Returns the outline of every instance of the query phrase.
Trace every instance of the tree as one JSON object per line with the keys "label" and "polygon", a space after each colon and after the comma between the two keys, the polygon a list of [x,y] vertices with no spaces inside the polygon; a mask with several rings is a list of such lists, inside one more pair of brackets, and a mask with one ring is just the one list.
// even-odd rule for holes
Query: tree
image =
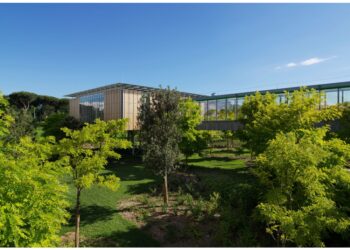
{"label": "tree", "polygon": [[320,93],[313,89],[302,88],[291,93],[285,92],[286,101],[282,103],[278,103],[276,94],[267,93],[263,95],[258,92],[254,95],[246,97],[239,115],[239,119],[245,126],[236,133],[240,140],[244,142],[247,147],[256,155],[264,151],[267,146],[268,141],[274,138],[278,132],[288,132],[297,129],[310,129],[314,127],[318,124],[333,120],[340,117],[341,113],[339,109],[335,106],[320,109],[320,103],[323,103],[324,98],[324,94]]}
{"label": "tree", "polygon": [[35,122],[42,121],[47,117],[57,112],[68,113],[69,105],[69,100],[65,98],[60,99],[55,97],[35,94],[30,92],[25,92],[16,92],[12,93],[7,97],[12,107],[17,109],[19,111],[23,111],[24,113],[28,112],[32,115]]}
{"label": "tree", "polygon": [[76,189],[76,198],[75,217],[76,221],[75,242],[75,246],[79,248],[80,224],[80,196],[82,191],[95,183],[109,188],[115,191],[119,186],[119,178],[114,175],[103,175],[102,172],[105,168],[108,162],[108,158],[113,158],[118,159],[122,156],[113,149],[125,149],[131,146],[129,141],[124,139],[126,120],[112,120],[107,122],[96,119],[95,124],[87,124],[80,130],[72,130],[67,128],[63,128],[66,138],[63,138],[59,143],[58,151],[62,158],[65,159],[70,169],[70,173],[73,179],[73,182]]}
{"label": "tree", "polygon": [[[14,120],[9,113],[8,108],[9,103],[8,102],[3,96],[1,92],[0,93],[0,144],[2,141],[3,137],[8,135],[9,131],[9,128],[14,121]],[[0,145],[1,147],[1,144]]]}
{"label": "tree", "polygon": [[33,106],[35,106],[35,112],[34,112],[36,119],[40,121],[44,120],[51,115],[57,113],[61,113],[68,114],[69,104],[69,100],[67,99],[61,99],[50,96],[38,95],[36,99],[33,103]]}
{"label": "tree", "polygon": [[226,141],[226,146],[228,151],[231,146],[232,148],[233,141],[235,137],[234,131],[229,130],[225,130],[224,132],[223,130],[224,137]]}
{"label": "tree", "polygon": [[22,109],[19,110],[12,107],[11,107],[9,111],[10,115],[14,118],[14,121],[9,128],[10,132],[8,136],[8,141],[18,142],[21,138],[25,136],[34,137],[35,131],[34,120],[31,114],[27,112]]}
{"label": "tree", "polygon": [[337,124],[338,125],[334,131],[337,136],[341,139],[348,143],[350,143],[350,103],[344,103],[338,107],[342,110],[342,114],[340,118],[338,119]]}
{"label": "tree", "polygon": [[180,95],[177,91],[168,89],[161,89],[151,92],[148,97],[146,94],[141,101],[140,111],[138,115],[138,120],[140,131],[140,144],[143,151],[143,161],[145,162],[145,166],[153,170],[157,174],[163,177],[164,182],[163,189],[164,203],[168,205],[168,193],[167,176],[176,169],[179,155],[179,144],[181,140],[181,129],[179,126],[181,116],[179,103],[180,101]]}
{"label": "tree", "polygon": [[29,137],[23,137],[14,143],[7,140],[10,132],[10,127],[14,120],[9,114],[8,103],[0,93],[0,202],[0,247],[47,247],[55,245],[59,240],[58,234],[62,224],[66,222],[68,215],[65,209],[68,206],[65,200],[67,188],[60,182],[64,168],[61,161],[54,161],[53,159],[55,142],[53,138],[45,138],[39,142],[34,141]]}
{"label": "tree", "polygon": [[200,143],[203,141],[202,137],[202,131],[197,130],[197,126],[201,123],[202,119],[200,108],[200,106],[190,98],[187,98],[180,101],[180,113],[179,126],[181,130],[182,134],[182,138],[179,147],[181,151],[185,156],[187,162],[189,156],[203,149],[203,143]]}
{"label": "tree", "polygon": [[43,124],[44,135],[47,136],[55,136],[56,139],[59,140],[65,137],[65,133],[61,130],[61,128],[66,127],[70,129],[78,129],[82,127],[82,125],[80,121],[73,117],[65,113],[53,113],[53,114],[46,118]]}
{"label": "tree", "polygon": [[350,146],[338,139],[324,140],[328,128],[324,127],[319,129],[305,130],[306,129],[285,133],[278,133],[275,139],[270,141],[265,152],[257,157],[257,167],[254,171],[264,186],[266,191],[263,201],[257,207],[262,220],[267,224],[267,232],[280,244],[284,246],[289,242],[301,246],[324,246],[322,235],[326,232],[344,232],[350,224],[348,212],[349,204],[341,204],[336,192],[349,194],[350,188],[350,174],[344,167],[350,156]]}
{"label": "tree", "polygon": [[19,109],[23,109],[24,111],[28,111],[30,108],[32,103],[37,99],[38,95],[34,93],[22,91],[20,92],[15,92],[10,94],[9,97],[9,101],[11,105],[15,106]]}
{"label": "tree", "polygon": [[60,242],[59,232],[62,224],[67,222],[68,214],[66,211],[68,204],[66,201],[67,187],[61,182],[63,174],[64,166],[61,161],[51,161],[54,154],[54,138],[49,138],[36,142],[28,137],[24,137],[14,144],[6,144],[0,152],[0,246],[5,247],[51,247]]}

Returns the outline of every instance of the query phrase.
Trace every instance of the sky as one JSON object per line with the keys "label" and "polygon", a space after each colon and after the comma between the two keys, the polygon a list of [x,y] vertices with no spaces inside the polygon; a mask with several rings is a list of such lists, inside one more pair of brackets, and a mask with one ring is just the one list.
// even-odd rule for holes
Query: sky
{"label": "sky", "polygon": [[224,94],[312,84],[346,81],[350,81],[350,4],[185,4],[71,4],[0,4],[0,89],[5,95],[17,91],[27,91],[59,97],[74,92],[118,82],[137,84],[154,87],[167,86],[183,91],[201,94]]}

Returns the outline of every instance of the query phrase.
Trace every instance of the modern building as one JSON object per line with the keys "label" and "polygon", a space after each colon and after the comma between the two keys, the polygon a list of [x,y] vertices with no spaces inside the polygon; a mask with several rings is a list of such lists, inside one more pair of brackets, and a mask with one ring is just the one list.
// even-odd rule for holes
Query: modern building
{"label": "modern building", "polygon": [[[156,90],[156,88],[123,83],[113,84],[66,95],[66,97],[70,97],[69,108],[70,115],[78,119],[83,122],[91,122],[98,118],[105,120],[128,118],[127,130],[137,130],[137,117],[140,100],[143,94],[149,92]],[[185,97],[190,97],[194,99],[205,96],[182,92],[178,92]]]}
{"label": "modern building", "polygon": [[[200,105],[203,117],[203,121],[199,128],[199,129],[212,130],[236,130],[242,125],[237,122],[238,114],[243,103],[245,96],[254,95],[256,91],[251,92],[246,92],[205,97],[196,98]],[[325,103],[320,103],[321,106],[335,105],[341,103],[350,102],[350,82],[343,82],[323,84],[313,85],[302,85],[310,89],[314,89],[318,91],[323,91],[325,94]],[[278,95],[278,101],[283,103],[284,97],[284,92],[292,92],[299,89],[302,86],[296,87],[265,90],[256,90],[263,94],[268,92],[270,93],[274,93]]]}
{"label": "modern building", "polygon": [[[117,83],[101,87],[83,91],[67,95],[67,97],[71,97],[70,102],[70,114],[84,122],[90,122],[97,118],[105,120],[125,118],[128,118],[129,122],[127,128],[129,130],[137,130],[137,114],[141,96],[147,92],[153,91],[157,88],[121,83]],[[241,126],[237,121],[238,114],[244,100],[245,96],[254,94],[256,92],[249,92],[209,96],[190,93],[180,92],[182,96],[191,98],[199,102],[204,120],[199,127],[200,129],[215,130],[235,130]],[[326,96],[325,103],[319,105],[333,105],[346,102],[350,102],[350,82],[333,83],[314,85],[308,85],[307,88],[312,88],[318,91],[324,91]],[[291,92],[301,87],[295,87],[291,88],[286,88],[258,91],[263,94],[267,92],[278,94],[278,101],[283,101],[285,91]]]}

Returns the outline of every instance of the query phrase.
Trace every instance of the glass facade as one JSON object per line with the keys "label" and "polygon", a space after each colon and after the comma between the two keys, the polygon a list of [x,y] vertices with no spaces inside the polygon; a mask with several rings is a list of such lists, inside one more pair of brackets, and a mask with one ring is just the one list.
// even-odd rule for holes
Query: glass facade
{"label": "glass facade", "polygon": [[80,97],[80,103],[79,107],[80,115],[80,120],[83,122],[94,122],[96,118],[100,118],[102,121],[104,118],[104,94],[100,93],[96,93],[98,94],[93,94]]}
{"label": "glass facade", "polygon": [[207,101],[200,101],[199,104],[200,104],[201,114],[204,118],[206,121],[207,119]]}
{"label": "glass facade", "polygon": [[217,112],[217,106],[216,104],[217,100],[209,100],[208,102],[207,119],[210,120],[217,120],[217,116],[216,118]]}
{"label": "glass facade", "polygon": [[217,102],[217,120],[226,120],[227,116],[226,109],[226,99],[218,99]]}
{"label": "glass facade", "polygon": [[236,98],[228,98],[227,101],[227,120],[235,120],[236,118]]}
{"label": "glass facade", "polygon": [[[201,109],[201,113],[204,117],[204,120],[237,120],[242,106],[244,101],[244,97],[242,96],[240,97],[235,97],[223,98],[218,97],[218,99],[206,100],[199,101]],[[346,88],[342,88],[322,90],[325,94],[325,99],[324,103],[320,103],[320,108],[327,106],[336,105],[342,103],[350,102],[350,87]],[[277,94],[276,103],[286,103],[287,101],[285,94]]]}
{"label": "glass facade", "polygon": [[347,89],[341,89],[340,93],[341,97],[340,99],[342,103],[350,103],[350,88],[345,88]]}
{"label": "glass facade", "polygon": [[325,91],[326,100],[324,101],[326,102],[325,105],[328,106],[334,105],[338,104],[338,90],[336,89],[332,90],[329,90]]}

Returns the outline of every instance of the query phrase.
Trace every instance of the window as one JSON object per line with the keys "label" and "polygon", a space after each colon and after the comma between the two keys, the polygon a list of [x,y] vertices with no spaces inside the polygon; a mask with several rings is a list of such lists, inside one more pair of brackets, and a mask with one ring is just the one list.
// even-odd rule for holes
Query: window
{"label": "window", "polygon": [[217,102],[217,120],[226,120],[226,99],[218,99]]}
{"label": "window", "polygon": [[100,93],[96,94],[94,94],[80,97],[80,106],[79,104],[80,110],[80,118],[82,122],[92,122],[96,119],[98,118],[103,119],[104,115],[104,94]]}
{"label": "window", "polygon": [[244,101],[244,97],[239,97],[241,98],[237,98],[237,102],[236,113],[236,119],[239,117],[241,109],[242,106]]}
{"label": "window", "polygon": [[216,100],[209,100],[208,103],[208,108],[207,112],[208,120],[216,120]]}
{"label": "window", "polygon": [[203,116],[204,120],[207,120],[207,101],[201,101],[199,102],[202,118]]}
{"label": "window", "polygon": [[325,91],[326,99],[326,104],[327,106],[336,105],[338,102],[338,92],[335,88],[335,90],[329,90]]}
{"label": "window", "polygon": [[347,89],[342,89],[340,90],[341,94],[341,97],[340,102],[345,103],[350,103],[350,90],[349,88]]}
{"label": "window", "polygon": [[236,98],[230,98],[228,99],[227,100],[227,120],[235,120],[236,118],[236,114],[235,116],[236,110]]}
{"label": "window", "polygon": [[279,104],[286,103],[287,102],[285,94],[281,94],[278,96],[279,102]]}

